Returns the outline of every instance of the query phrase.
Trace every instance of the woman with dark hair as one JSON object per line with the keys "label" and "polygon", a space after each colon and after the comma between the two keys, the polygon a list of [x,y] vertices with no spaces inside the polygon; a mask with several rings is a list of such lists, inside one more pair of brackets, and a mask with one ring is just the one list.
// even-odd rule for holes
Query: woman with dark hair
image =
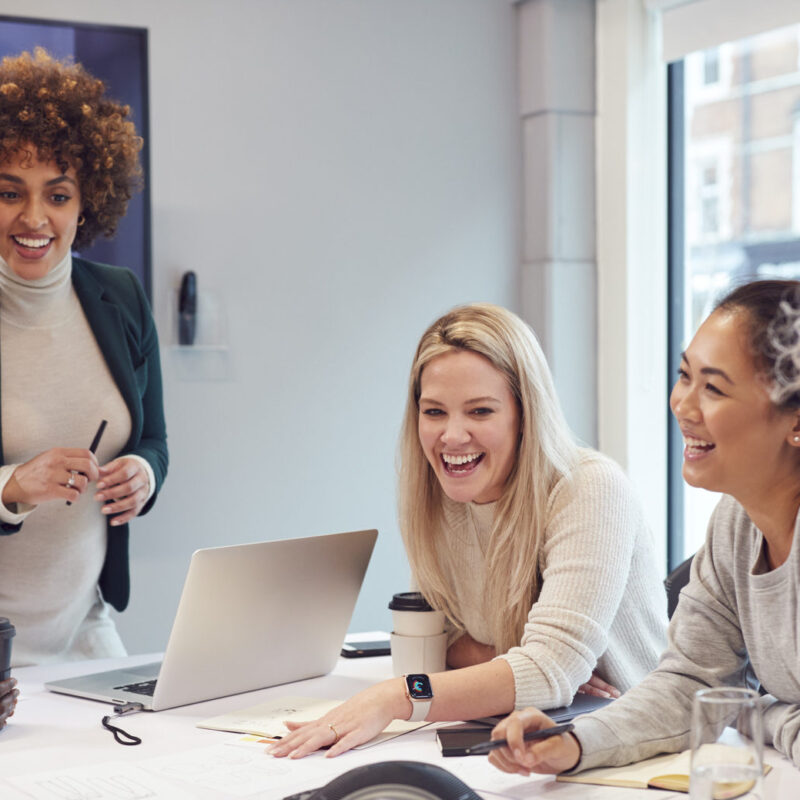
{"label": "woman with dark hair", "polygon": [[710,521],[706,541],[693,559],[690,583],[684,588],[670,626],[668,648],[655,671],[609,707],[575,721],[575,732],[527,747],[521,737],[524,730],[548,727],[552,722],[538,710],[528,709],[513,714],[493,731],[494,738],[507,737],[510,745],[490,756],[495,765],[506,771],[555,773],[573,769],[620,765],[689,747],[690,718],[694,692],[707,687],[744,684],[746,673],[753,672],[763,688],[765,741],[800,767],[800,666],[797,630],[800,601],[800,352],[800,282],[791,281],[759,281],[735,289],[716,306],[684,352],[670,403],[685,440],[683,476],[689,485],[724,493]]}
{"label": "woman with dark hair", "polygon": [[[62,660],[124,655],[125,649],[109,614],[109,604],[124,610],[129,596],[128,521],[151,508],[166,474],[168,460],[156,330],[146,298],[133,272],[72,257],[72,247],[85,248],[99,235],[112,236],[141,177],[138,156],[142,143],[128,117],[129,109],[105,97],[103,84],[75,63],[55,61],[41,49],[0,62],[0,530],[0,612],[17,627],[11,664],[19,666]],[[108,422],[95,453],[88,448],[102,419]]]}

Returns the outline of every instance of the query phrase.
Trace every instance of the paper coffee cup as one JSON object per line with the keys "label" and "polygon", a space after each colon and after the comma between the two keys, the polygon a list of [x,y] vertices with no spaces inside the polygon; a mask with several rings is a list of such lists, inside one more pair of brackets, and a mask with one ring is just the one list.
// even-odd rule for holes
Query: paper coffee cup
{"label": "paper coffee cup", "polygon": [[389,608],[392,612],[393,626],[393,632],[405,636],[435,636],[443,632],[445,619],[443,612],[435,610],[430,606],[421,593],[417,592],[396,593],[389,604]]}
{"label": "paper coffee cup", "polygon": [[391,635],[391,651],[394,676],[416,673],[428,673],[444,671],[446,664],[447,635],[444,631],[445,619],[443,612],[433,609],[419,592],[396,593],[389,604],[393,620],[393,631]]}
{"label": "paper coffee cup", "polygon": [[10,677],[11,671],[10,667],[11,655],[11,640],[16,632],[14,627],[7,618],[0,617],[0,680],[4,680]]}
{"label": "paper coffee cup", "polygon": [[390,633],[393,674],[397,677],[408,674],[421,673],[427,674],[444,671],[446,667],[446,655],[447,633],[443,632],[434,636],[407,636],[395,633]]}

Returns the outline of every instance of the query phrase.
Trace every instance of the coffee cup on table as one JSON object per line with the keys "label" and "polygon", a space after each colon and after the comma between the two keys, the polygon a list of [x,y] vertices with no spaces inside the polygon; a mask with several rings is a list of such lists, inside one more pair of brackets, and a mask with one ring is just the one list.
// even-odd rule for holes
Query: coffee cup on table
{"label": "coffee cup on table", "polygon": [[0,680],[5,680],[9,678],[11,673],[10,665],[11,657],[11,640],[15,634],[15,628],[7,618],[0,617]]}
{"label": "coffee cup on table", "polygon": [[446,663],[447,634],[444,629],[445,621],[443,612],[433,609],[419,592],[396,593],[389,604],[393,620],[393,630],[390,637],[393,671],[395,676],[418,673],[430,673],[444,671]]}

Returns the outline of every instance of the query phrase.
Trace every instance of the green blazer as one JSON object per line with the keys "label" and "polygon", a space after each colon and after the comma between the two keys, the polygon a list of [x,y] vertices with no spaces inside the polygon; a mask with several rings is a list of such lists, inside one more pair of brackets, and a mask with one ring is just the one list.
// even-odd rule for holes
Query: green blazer
{"label": "green blazer", "polygon": [[[118,455],[136,454],[146,459],[152,467],[156,483],[155,491],[140,513],[144,514],[152,507],[167,473],[168,461],[158,340],[154,321],[141,285],[130,270],[95,263],[74,256],[71,275],[73,286],[113,378],[128,408],[131,418],[131,433],[129,441]],[[127,524],[116,527],[108,525],[106,558],[99,578],[99,585],[106,601],[120,612],[127,607],[130,591],[129,558],[128,550],[129,530]],[[23,526],[0,523],[0,534],[14,534]],[[0,458],[2,453],[2,428],[0,424]]]}

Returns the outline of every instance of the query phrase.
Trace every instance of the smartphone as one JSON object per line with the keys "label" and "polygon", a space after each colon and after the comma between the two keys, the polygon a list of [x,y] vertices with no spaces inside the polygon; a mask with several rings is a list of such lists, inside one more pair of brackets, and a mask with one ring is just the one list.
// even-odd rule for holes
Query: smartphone
{"label": "smartphone", "polygon": [[492,727],[485,725],[476,726],[468,724],[455,726],[437,729],[436,733],[437,739],[442,755],[446,757],[470,755],[466,751],[472,746],[489,741],[491,737]]}
{"label": "smartphone", "polygon": [[381,639],[377,640],[354,642],[347,642],[343,644],[341,651],[342,656],[348,658],[355,658],[377,656],[390,655],[390,643],[389,639]]}

